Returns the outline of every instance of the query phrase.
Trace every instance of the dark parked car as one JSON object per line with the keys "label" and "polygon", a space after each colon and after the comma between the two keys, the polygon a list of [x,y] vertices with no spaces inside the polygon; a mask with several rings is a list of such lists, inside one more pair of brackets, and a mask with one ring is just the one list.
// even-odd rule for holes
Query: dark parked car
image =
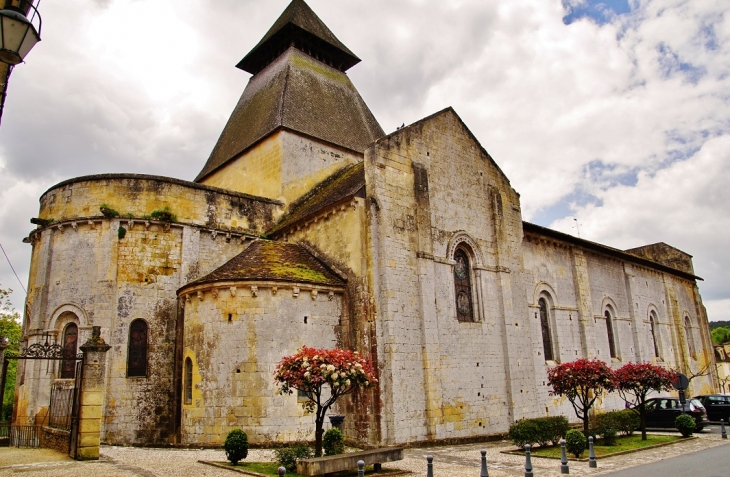
{"label": "dark parked car", "polygon": [[[667,397],[660,398],[651,398],[646,401],[646,428],[675,428],[675,420],[678,415],[682,414],[682,407],[679,398]],[[685,413],[694,418],[696,425],[695,431],[701,431],[708,423],[706,411],[704,407],[700,401],[696,399],[687,399]]]}
{"label": "dark parked car", "polygon": [[722,395],[718,394],[716,395],[702,395],[692,398],[700,401],[706,409],[708,419],[711,421],[718,422],[722,419],[727,423],[730,416],[730,395]]}

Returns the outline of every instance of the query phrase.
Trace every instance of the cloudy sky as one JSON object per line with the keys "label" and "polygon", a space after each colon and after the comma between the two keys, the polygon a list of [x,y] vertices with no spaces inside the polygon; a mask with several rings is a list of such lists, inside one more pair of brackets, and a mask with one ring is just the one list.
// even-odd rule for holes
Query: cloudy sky
{"label": "cloudy sky", "polygon": [[[725,0],[335,0],[308,0],[309,4],[341,40],[364,61],[348,73],[387,133],[452,105],[521,192],[524,219],[622,249],[663,241],[694,255],[695,272],[706,280],[699,285],[711,320],[730,319],[730,250],[725,232],[730,231],[730,18]],[[53,184],[70,177],[107,172],[158,174],[192,180],[202,167],[250,75],[233,67],[258,41],[288,4],[288,0],[47,0],[41,3],[43,40],[13,72],[0,132],[0,240],[25,287],[31,247],[20,242],[33,227],[28,220],[38,214],[38,197]],[[20,309],[24,295],[4,256],[0,256],[0,285],[14,289],[13,302]]]}

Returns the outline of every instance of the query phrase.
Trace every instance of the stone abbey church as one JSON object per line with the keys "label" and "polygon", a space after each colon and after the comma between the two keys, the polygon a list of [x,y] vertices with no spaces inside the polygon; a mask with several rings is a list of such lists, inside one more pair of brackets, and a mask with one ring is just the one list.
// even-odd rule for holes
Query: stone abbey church
{"label": "stone abbey church", "polygon": [[[277,395],[272,375],[278,361],[302,346],[357,349],[375,362],[380,385],[342,401],[336,411],[345,415],[345,434],[351,440],[377,445],[486,436],[504,432],[517,419],[561,414],[575,420],[569,402],[549,395],[546,372],[553,365],[583,357],[602,359],[615,368],[627,362],[651,362],[691,374],[702,370],[712,359],[713,346],[690,255],[661,242],[623,251],[522,221],[520,197],[498,165],[451,107],[386,135],[345,72],[360,61],[323,23],[303,0],[293,0],[263,38],[236,66],[252,75],[206,163],[194,181],[135,174],[105,174],[73,178],[55,185],[41,196],[37,228],[28,235],[32,257],[23,331],[24,347],[51,338],[73,354],[98,325],[108,345],[101,439],[110,444],[219,445],[231,428],[243,428],[254,443],[312,440],[315,419],[303,409],[299,396]],[[47,415],[51,388],[74,379],[74,369],[43,361],[20,362],[13,421],[43,423]],[[691,394],[714,390],[714,375],[693,378]],[[598,403],[604,411],[624,406],[615,396]]]}

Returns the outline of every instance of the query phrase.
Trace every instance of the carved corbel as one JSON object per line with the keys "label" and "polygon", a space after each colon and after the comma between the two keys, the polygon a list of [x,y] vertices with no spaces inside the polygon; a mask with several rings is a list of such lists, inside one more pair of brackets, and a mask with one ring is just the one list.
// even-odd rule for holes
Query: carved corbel
{"label": "carved corbel", "polygon": [[258,287],[254,285],[252,286],[251,287],[251,293],[253,297],[256,297],[258,293]]}
{"label": "carved corbel", "polygon": [[229,290],[231,295],[231,297],[235,297],[236,295],[237,288],[235,286],[231,286]]}

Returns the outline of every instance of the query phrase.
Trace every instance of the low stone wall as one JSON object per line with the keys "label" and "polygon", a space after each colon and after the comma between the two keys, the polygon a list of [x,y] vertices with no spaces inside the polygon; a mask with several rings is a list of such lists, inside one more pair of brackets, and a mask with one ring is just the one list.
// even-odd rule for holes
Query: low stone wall
{"label": "low stone wall", "polygon": [[70,431],[63,430],[47,427],[43,427],[41,430],[41,447],[52,449],[65,453],[68,453],[69,449],[69,445]]}

